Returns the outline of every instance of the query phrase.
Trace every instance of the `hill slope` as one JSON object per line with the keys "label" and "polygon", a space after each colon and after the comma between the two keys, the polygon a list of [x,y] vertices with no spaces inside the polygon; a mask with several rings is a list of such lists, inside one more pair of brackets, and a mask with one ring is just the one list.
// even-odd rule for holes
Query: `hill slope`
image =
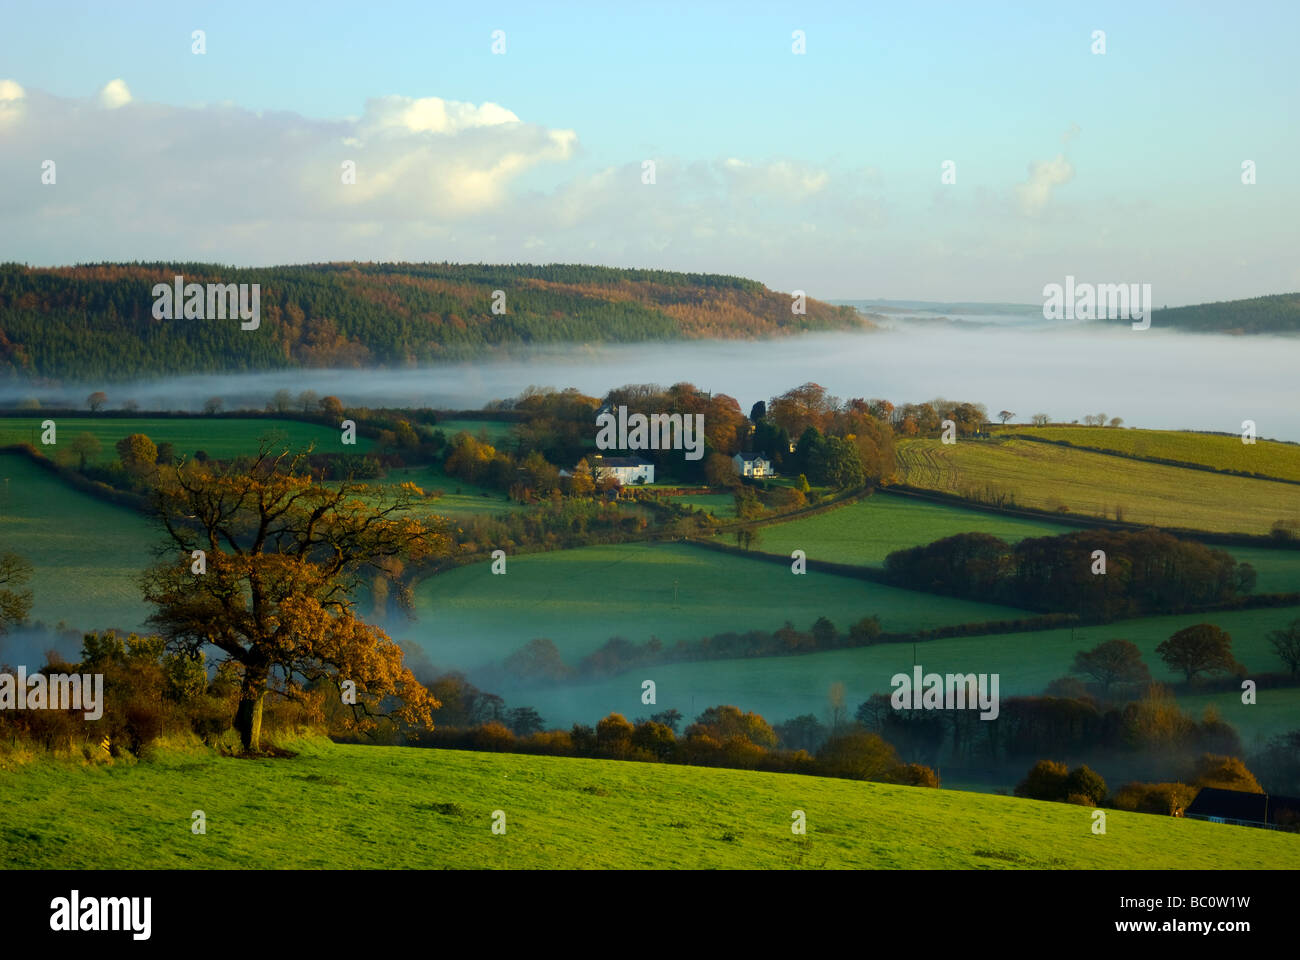
{"label": "hill slope", "polygon": [[[793,315],[790,296],[738,277],[566,265],[336,264],[239,269],[210,264],[150,263],[35,269],[13,264],[0,266],[0,375],[111,379],[138,375],[315,367],[397,366],[482,356],[485,351],[510,345],[556,342],[626,342],[702,338],[749,338],[869,326],[854,310],[808,299],[806,314]],[[152,288],[181,274],[187,283],[260,284],[260,326],[242,331],[238,320],[154,319]],[[504,292],[504,313],[493,313],[494,291]]]}
{"label": "hill slope", "polygon": [[[1089,808],[995,796],[790,775],[609,761],[403,748],[358,747],[311,740],[293,760],[245,761],[204,754],[167,754],[152,764],[92,768],[45,761],[0,774],[6,814],[0,825],[0,866],[56,868],[791,868],[1300,868],[1300,835],[1107,810],[1107,834],[1093,835]],[[191,813],[198,808],[206,815],[206,835],[191,834]],[[794,809],[807,815],[806,837],[790,832]],[[492,834],[493,811],[504,811],[506,833]]]}
{"label": "hill slope", "polygon": [[[1235,300],[1152,310],[1152,327],[1208,333],[1260,334],[1300,332],[1300,293],[1287,293]],[[1124,319],[1113,321],[1126,324],[1132,321]]]}

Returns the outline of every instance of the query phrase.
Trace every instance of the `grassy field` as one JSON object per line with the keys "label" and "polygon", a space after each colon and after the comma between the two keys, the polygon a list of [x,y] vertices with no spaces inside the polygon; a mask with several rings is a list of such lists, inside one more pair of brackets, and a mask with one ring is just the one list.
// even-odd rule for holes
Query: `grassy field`
{"label": "grassy field", "polygon": [[1132,455],[1208,466],[1216,468],[1300,481],[1300,445],[1263,440],[1250,444],[1243,443],[1240,437],[1182,431],[1101,428],[1073,426],[1051,427],[994,427],[995,432],[1030,436],[1055,441],[1065,441],[1077,447],[1111,451]]}
{"label": "grassy field", "polygon": [[29,587],[34,595],[31,618],[53,625],[62,620],[75,629],[132,628],[140,626],[148,612],[135,581],[141,571],[153,562],[150,550],[162,537],[143,516],[73,489],[18,454],[0,454],[0,499],[0,548],[26,557],[34,567]]}
{"label": "grassy field", "polygon": [[[675,708],[691,720],[707,707],[728,702],[757,712],[774,724],[808,712],[827,719],[829,687],[842,682],[850,713],[873,693],[890,693],[890,678],[897,672],[910,672],[914,661],[913,644],[885,644],[799,656],[677,663],[641,669],[589,684],[527,690],[506,694],[512,705],[533,705],[550,725],[567,726],[575,722],[592,723],[614,710],[632,717]],[[1083,628],[930,640],[915,645],[915,660],[929,672],[998,673],[1001,696],[1041,694],[1049,682],[1068,673],[1076,651],[1093,647],[1107,639],[1124,638],[1137,645],[1154,678],[1165,683],[1182,682],[1155,654],[1155,647],[1181,628],[1200,622],[1214,622],[1230,633],[1235,656],[1254,672],[1278,672],[1285,669],[1267,643],[1267,633],[1300,617],[1300,607],[1226,613],[1156,617]],[[1300,727],[1300,698],[1289,691],[1261,691],[1259,697],[1272,705],[1266,713],[1257,705],[1223,713],[1242,719],[1244,711],[1261,710],[1248,721],[1250,731],[1273,733]],[[640,704],[641,680],[655,680],[657,701],[653,710]],[[1234,694],[1211,696],[1223,706]],[[1188,704],[1203,708],[1206,694]]]}
{"label": "grassy field", "polygon": [[451,517],[488,516],[527,509],[526,505],[511,500],[502,492],[478,486],[462,479],[449,477],[434,465],[391,469],[381,482],[388,485],[395,485],[405,482],[412,482],[426,492],[440,491],[442,496],[426,501],[428,512]]}
{"label": "grassy field", "polygon": [[[313,740],[292,745],[301,752],[292,759],[249,761],[199,753],[166,753],[150,763],[104,768],[43,761],[0,775],[6,815],[0,823],[0,867],[76,869],[501,868],[827,868],[1294,869],[1300,866],[1300,835],[1108,810],[1105,835],[1093,835],[1089,808],[1004,797],[781,774],[595,760],[400,748],[346,746]],[[808,834],[795,837],[790,828],[792,810],[805,811]],[[206,815],[205,835],[190,832],[195,809]],[[492,833],[494,810],[504,813],[505,834]]]}
{"label": "grassy field", "polygon": [[67,447],[80,433],[91,433],[99,440],[101,448],[97,461],[116,460],[115,443],[133,433],[146,433],[155,443],[172,442],[177,453],[190,457],[200,448],[214,458],[227,458],[256,452],[259,439],[269,435],[298,449],[313,444],[319,453],[365,452],[372,443],[359,435],[355,446],[342,446],[340,430],[292,420],[250,419],[211,417],[176,418],[106,418],[86,417],[57,419],[57,447],[42,447],[40,440],[43,415],[35,414],[29,418],[0,418],[0,445],[28,443],[52,458],[60,447]]}
{"label": "grassy field", "polygon": [[[935,503],[880,491],[873,496],[835,510],[802,519],[761,527],[753,550],[787,556],[795,549],[803,549],[809,558],[856,565],[881,566],[890,552],[928,543],[963,532],[984,532],[1014,543],[1026,537],[1052,536],[1080,529],[1068,525],[995,514],[942,503]],[[1257,570],[1256,593],[1300,592],[1300,550],[1232,546],[1223,548],[1240,561],[1251,563]],[[719,534],[720,542],[733,543],[733,534]]]}
{"label": "grassy field", "polygon": [[736,516],[734,494],[692,494],[673,498],[672,503],[694,507],[710,513],[719,520],[733,520]]}
{"label": "grassy field", "polygon": [[486,437],[489,443],[497,445],[509,438],[511,430],[517,425],[510,421],[488,420],[465,420],[450,419],[437,422],[435,429],[443,431],[449,440],[458,433],[464,431],[478,438],[482,435]]}
{"label": "grassy field", "polygon": [[1015,609],[917,593],[830,574],[793,575],[789,567],[684,545],[621,544],[525,555],[509,559],[505,576],[491,574],[488,563],[471,564],[425,580],[416,589],[417,624],[393,624],[394,634],[419,642],[438,666],[472,667],[504,657],[535,637],[550,637],[566,658],[579,658],[617,635],[641,644],[656,635],[666,643],[732,630],[777,629],[787,618],[805,630],[822,614],[844,627],[868,614],[878,614],[888,630],[922,629],[951,623],[1018,618],[1026,614]]}
{"label": "grassy field", "polygon": [[998,441],[963,440],[948,446],[937,440],[911,440],[898,444],[900,475],[909,485],[977,498],[990,489],[1013,497],[1016,505],[1048,510],[1066,507],[1073,513],[1115,519],[1118,506],[1125,521],[1210,531],[1267,534],[1275,520],[1300,521],[1300,486],[1205,472],[1118,458],[1081,450],[1011,438]]}
{"label": "grassy field", "polygon": [[[894,551],[931,542],[960,533],[977,531],[991,534],[1013,543],[1025,537],[1049,536],[1067,532],[1077,528],[1040,521],[1008,517],[886,493],[877,493],[872,496],[834,510],[795,520],[761,527],[753,549],[788,555],[795,549],[803,549],[809,558],[844,564],[882,566],[887,555]],[[731,542],[729,535],[719,535],[723,542]]]}

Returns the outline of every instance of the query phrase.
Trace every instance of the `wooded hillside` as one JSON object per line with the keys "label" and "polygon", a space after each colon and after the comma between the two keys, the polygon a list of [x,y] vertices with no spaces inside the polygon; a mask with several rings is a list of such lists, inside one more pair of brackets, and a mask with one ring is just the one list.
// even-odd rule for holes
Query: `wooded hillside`
{"label": "wooded hillside", "polygon": [[[739,277],[571,265],[337,264],[240,269],[197,263],[135,263],[52,268],[0,265],[0,377],[18,375],[106,380],[139,375],[313,367],[397,366],[479,357],[493,349],[516,344],[571,342],[628,342],[702,338],[760,338],[805,331],[869,327],[854,310],[807,299],[806,314],[793,314],[791,296]],[[187,283],[260,284],[260,326],[242,331],[238,320],[154,319],[152,288],[181,274]],[[505,313],[492,313],[493,291],[505,293]]]}

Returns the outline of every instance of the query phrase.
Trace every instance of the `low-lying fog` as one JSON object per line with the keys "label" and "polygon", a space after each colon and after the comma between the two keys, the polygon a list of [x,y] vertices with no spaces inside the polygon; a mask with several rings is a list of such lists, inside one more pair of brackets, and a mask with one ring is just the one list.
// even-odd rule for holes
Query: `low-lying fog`
{"label": "low-lying fog", "polygon": [[750,405],[811,379],[839,397],[884,397],[897,403],[943,398],[985,403],[991,415],[1005,408],[1024,420],[1041,411],[1064,423],[1098,413],[1122,417],[1128,426],[1240,432],[1243,419],[1255,420],[1259,436],[1300,442],[1300,407],[1296,403],[1296,371],[1300,357],[1300,339],[1287,337],[1204,335],[1103,326],[1049,330],[903,324],[897,329],[860,333],[811,334],[764,341],[700,341],[623,345],[540,347],[512,357],[415,369],[367,370],[295,370],[265,373],[185,376],[121,384],[90,384],[44,389],[22,384],[0,383],[0,405],[11,406],[33,395],[45,405],[82,405],[89,390],[105,389],[113,407],[130,398],[146,409],[201,409],[208,397],[222,396],[227,410],[248,406],[261,408],[276,389],[338,395],[346,404],[475,409],[492,400],[516,395],[527,386],[574,387],[596,396],[623,384],[688,382],[736,397],[747,414]]}

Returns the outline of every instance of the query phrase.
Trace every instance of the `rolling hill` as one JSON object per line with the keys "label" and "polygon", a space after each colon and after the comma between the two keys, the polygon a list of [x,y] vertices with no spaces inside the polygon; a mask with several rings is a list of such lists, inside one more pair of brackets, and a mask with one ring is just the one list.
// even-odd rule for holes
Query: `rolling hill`
{"label": "rolling hill", "polygon": [[[1152,327],[1207,333],[1260,334],[1300,333],[1300,293],[1288,293],[1234,300],[1152,310]],[[1127,318],[1112,322],[1131,323]]]}
{"label": "rolling hill", "polygon": [[[226,372],[314,367],[408,366],[448,359],[481,359],[485,353],[517,345],[566,342],[628,342],[707,338],[748,339],[815,330],[860,329],[871,325],[853,310],[808,299],[805,314],[793,314],[791,297],[750,280],[729,276],[565,265],[329,264],[243,269],[196,263],[133,263],[51,268],[0,265],[0,375],[105,380],[199,372]],[[260,325],[245,331],[237,320],[154,319],[152,288],[179,275],[188,283],[260,284]]]}
{"label": "rolling hill", "polygon": [[[0,773],[6,816],[0,824],[0,865],[5,868],[364,869],[778,868],[1289,869],[1300,867],[1300,835],[1109,810],[1105,835],[1092,834],[1093,809],[989,795],[785,774],[627,762],[393,747],[346,746],[314,739],[290,744],[299,754],[292,759],[251,761],[219,757],[209,751],[160,751],[151,762],[105,767],[44,760]],[[807,815],[806,836],[791,833],[793,811]],[[204,811],[206,834],[191,833],[193,811]],[[494,811],[504,814],[505,834],[492,832]]]}

